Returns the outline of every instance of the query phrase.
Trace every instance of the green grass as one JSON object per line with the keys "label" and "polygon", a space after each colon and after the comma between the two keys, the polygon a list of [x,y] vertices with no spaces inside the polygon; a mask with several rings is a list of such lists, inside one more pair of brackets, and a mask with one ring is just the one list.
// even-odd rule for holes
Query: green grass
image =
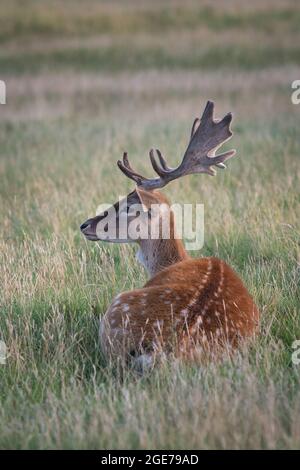
{"label": "green grass", "polygon": [[277,45],[273,46],[259,46],[255,49],[251,46],[230,45],[221,47],[214,47],[206,48],[205,46],[195,50],[183,50],[181,54],[165,50],[161,47],[148,47],[130,46],[125,43],[117,46],[111,46],[100,48],[85,48],[63,49],[46,52],[30,52],[17,54],[12,57],[8,55],[0,57],[0,68],[3,74],[13,73],[20,74],[29,72],[34,73],[44,70],[54,72],[70,68],[75,71],[79,71],[114,72],[124,70],[166,69],[214,69],[218,66],[244,70],[259,69],[263,66],[275,66],[279,63],[283,65],[300,63],[300,49],[297,45],[288,48]]}
{"label": "green grass", "polygon": [[115,6],[105,2],[87,1],[85,11],[81,10],[79,1],[72,2],[73,9],[69,7],[67,2],[63,3],[49,0],[46,5],[40,6],[38,1],[27,0],[27,8],[24,10],[22,1],[12,1],[12,7],[4,9],[0,24],[1,28],[0,39],[4,41],[17,38],[21,39],[31,37],[76,36],[80,35],[85,36],[102,33],[112,34],[146,32],[155,33],[186,29],[195,30],[203,26],[212,30],[224,30],[240,28],[254,29],[260,31],[274,32],[279,27],[289,31],[295,31],[299,29],[300,13],[292,3],[277,9],[271,10],[267,8],[258,11],[245,8],[234,9],[220,3],[217,7],[193,1],[183,5],[178,2],[174,4],[166,1],[161,3],[160,7],[151,3],[145,3],[138,7],[137,3],[127,4],[125,9],[121,2],[115,2]]}
{"label": "green grass", "polygon": [[[16,28],[21,16],[14,1],[5,35],[5,50],[0,53],[0,70],[7,82],[8,104],[0,108],[0,210],[1,222],[0,245],[1,280],[0,285],[0,337],[8,346],[7,365],[0,365],[0,448],[207,448],[300,448],[300,367],[291,363],[293,341],[300,338],[300,295],[299,280],[300,240],[299,107],[290,104],[291,82],[299,77],[296,20],[300,12],[295,3],[284,7],[276,1],[271,11],[267,2],[257,2],[250,11],[241,7],[237,12],[219,9],[221,3],[209,8],[190,2],[188,11],[180,16],[172,10],[166,17],[158,5],[143,4],[136,12],[134,2],[107,6],[95,16],[95,24],[103,13],[111,18],[108,43],[100,34],[93,44],[87,41],[97,31],[79,25],[88,22],[75,1],[69,15],[77,20],[68,24],[65,17],[48,11],[52,3],[44,2],[42,8],[29,1],[26,15],[28,27]],[[98,347],[98,321],[117,293],[144,285],[147,275],[135,259],[136,247],[85,242],[78,226],[96,211],[98,203],[113,201],[133,188],[114,163],[126,149],[138,170],[151,174],[147,153],[151,147],[159,147],[173,165],[184,152],[190,125],[208,99],[215,99],[218,117],[231,109],[234,113],[232,148],[237,148],[237,157],[230,161],[228,170],[213,178],[203,175],[187,177],[170,185],[165,191],[172,202],[203,202],[205,206],[205,246],[192,256],[214,255],[223,258],[241,275],[263,313],[259,335],[248,347],[221,363],[204,366],[183,364],[172,359],[143,377],[104,362]],[[87,40],[83,45],[65,41],[67,35]],[[194,41],[208,37],[204,48],[190,48]],[[150,35],[153,16],[158,22],[156,35]],[[121,41],[125,36],[131,46],[129,53]],[[39,44],[30,43],[30,37],[39,37]],[[182,31],[174,49],[178,26]],[[41,16],[50,28],[41,27]],[[124,12],[124,24],[118,19]]]}

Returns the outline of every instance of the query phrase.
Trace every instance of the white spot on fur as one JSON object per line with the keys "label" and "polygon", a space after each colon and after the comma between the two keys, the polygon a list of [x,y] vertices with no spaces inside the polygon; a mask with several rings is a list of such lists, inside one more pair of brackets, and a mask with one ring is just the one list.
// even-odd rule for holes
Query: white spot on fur
{"label": "white spot on fur", "polygon": [[186,317],[187,316],[189,311],[188,311],[187,307],[186,309],[181,310],[181,316]]}

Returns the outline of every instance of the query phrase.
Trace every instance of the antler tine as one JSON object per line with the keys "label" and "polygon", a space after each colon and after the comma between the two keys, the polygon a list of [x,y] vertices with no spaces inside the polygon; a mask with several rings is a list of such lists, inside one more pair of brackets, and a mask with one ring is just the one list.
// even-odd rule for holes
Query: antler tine
{"label": "antler tine", "polygon": [[159,166],[154,156],[154,151],[152,148],[149,153],[150,160],[153,168],[156,173],[162,178],[163,178],[165,174],[165,170]]}
{"label": "antler tine", "polygon": [[159,149],[156,149],[156,152],[160,161],[160,163],[163,169],[167,171],[171,171],[172,169],[168,166],[166,161],[164,157],[162,155]]}
{"label": "antler tine", "polygon": [[126,153],[125,151],[123,154],[123,164],[130,170],[134,172],[134,171],[131,166],[129,162],[128,155],[127,151]]}
{"label": "antler tine", "polygon": [[207,103],[202,115],[200,122],[213,122],[214,106],[214,102],[209,100]]}
{"label": "antler tine", "polygon": [[191,131],[191,135],[190,139],[192,139],[193,136],[198,128],[200,124],[200,119],[198,118],[196,118],[193,123]]}
{"label": "antler tine", "polygon": [[126,176],[134,181],[138,184],[139,184],[139,179],[121,162],[121,160],[118,160],[117,163],[117,164],[120,169]]}
{"label": "antler tine", "polygon": [[154,155],[154,151],[152,148],[149,153],[150,158],[152,166],[154,170],[161,178],[165,178],[172,170],[167,164],[165,159],[162,155],[160,151],[157,149],[156,150],[157,155],[160,162],[160,166],[158,163]]}
{"label": "antler tine", "polygon": [[123,152],[123,162],[120,160],[117,161],[117,164],[120,169],[125,175],[131,179],[137,183],[135,184],[141,185],[143,180],[145,179],[143,176],[133,170],[129,162],[128,156],[127,152]]}

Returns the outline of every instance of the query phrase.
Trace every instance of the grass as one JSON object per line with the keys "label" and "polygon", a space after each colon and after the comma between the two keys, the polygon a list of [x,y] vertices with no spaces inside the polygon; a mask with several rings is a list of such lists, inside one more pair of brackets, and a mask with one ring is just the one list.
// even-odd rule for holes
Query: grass
{"label": "grass", "polygon": [[[0,365],[0,448],[206,448],[300,448],[300,369],[291,360],[293,340],[300,339],[300,291],[299,287],[300,239],[299,106],[291,105],[291,82],[300,76],[296,21],[300,13],[296,2],[279,2],[255,1],[250,9],[241,3],[239,10],[232,10],[231,3],[215,2],[209,7],[190,1],[186,13],[178,14],[166,0],[163,5],[131,2],[90,2],[95,25],[106,14],[110,19],[104,32],[99,26],[87,27],[89,19],[73,1],[69,23],[55,2],[29,2],[24,20],[16,1],[5,13],[11,19],[0,35],[5,47],[0,53],[1,77],[7,81],[7,105],[0,107],[0,200],[1,230],[0,337],[9,347],[6,365]],[[122,375],[117,366],[105,364],[99,351],[97,334],[99,319],[117,293],[143,285],[148,276],[135,260],[135,247],[87,243],[79,232],[79,224],[96,211],[98,203],[113,202],[132,188],[114,164],[126,148],[138,169],[150,175],[147,153],[152,146],[159,147],[174,165],[183,153],[193,118],[210,98],[215,99],[218,116],[232,109],[234,116],[232,146],[237,148],[238,156],[230,162],[227,172],[218,171],[217,177],[194,176],[174,182],[165,192],[173,202],[203,202],[205,206],[205,247],[193,256],[215,255],[223,258],[239,272],[262,311],[261,334],[248,348],[218,364],[188,366],[172,359],[141,379],[129,371]],[[127,52],[124,37],[132,49]]]}
{"label": "grass", "polygon": [[235,8],[231,5],[224,6],[219,3],[187,1],[184,5],[179,1],[172,2],[164,0],[159,6],[153,2],[127,2],[124,8],[121,2],[97,2],[90,0],[86,2],[87,8],[83,11],[78,0],[72,1],[72,9],[69,2],[62,3],[52,0],[41,6],[37,0],[27,0],[27,7],[25,11],[22,10],[22,0],[13,0],[10,7],[5,8],[1,17],[1,29],[0,38],[3,42],[16,38],[21,39],[38,36],[52,37],[57,35],[64,36],[89,36],[98,32],[112,34],[144,32],[157,33],[162,31],[190,29],[194,30],[204,26],[213,30],[224,30],[238,28],[253,28],[270,32],[276,31],[278,27],[288,30],[298,31],[300,12],[295,6],[295,2],[290,1],[278,8],[279,1],[270,12],[266,1],[265,8],[252,9],[246,6],[242,8]]}
{"label": "grass", "polygon": [[183,50],[181,54],[166,50],[159,46],[150,47],[129,46],[125,43],[117,46],[111,45],[100,49],[96,48],[83,48],[63,49],[46,52],[31,52],[16,54],[13,58],[9,55],[3,55],[0,59],[0,66],[3,74],[12,73],[18,74],[35,73],[41,70],[54,70],[59,71],[68,67],[77,71],[85,70],[103,72],[107,71],[114,72],[125,69],[130,70],[142,70],[155,68],[170,69],[184,68],[193,69],[214,69],[216,65],[247,70],[259,69],[263,66],[274,66],[279,63],[283,64],[300,63],[300,48],[296,46],[288,48],[284,46],[258,46],[256,50],[248,46],[233,45],[223,46],[221,50],[218,46],[187,51]]}

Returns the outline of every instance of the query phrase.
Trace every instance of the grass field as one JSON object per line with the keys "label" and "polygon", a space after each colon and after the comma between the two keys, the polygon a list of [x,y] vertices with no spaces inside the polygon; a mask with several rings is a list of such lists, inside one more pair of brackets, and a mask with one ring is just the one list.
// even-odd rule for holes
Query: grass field
{"label": "grass field", "polygon": [[[87,0],[84,10],[80,1],[12,1],[5,7],[1,0],[0,41],[0,77],[7,85],[7,105],[0,105],[0,211],[1,221],[0,244],[1,277],[0,284],[0,337],[8,346],[6,365],[0,365],[0,448],[184,448],[270,448],[300,448],[300,366],[292,364],[292,342],[300,337],[300,139],[300,107],[291,103],[291,82],[300,78],[300,2],[279,0],[227,1],[100,1]],[[133,187],[117,168],[115,162],[126,149],[136,167],[150,175],[148,149],[158,146],[172,164],[178,162],[185,148],[193,119],[201,112],[208,98],[216,102],[217,115],[234,112],[232,145],[238,153],[226,172],[219,171],[215,179],[201,174],[175,181],[165,191],[172,202],[203,202],[205,206],[205,247],[193,256],[215,255],[224,259],[239,272],[262,311],[260,334],[250,347],[219,364],[187,366],[173,360],[141,378],[129,371],[124,376],[114,367],[104,363],[99,351],[97,332],[99,319],[117,293],[144,285],[147,275],[135,259],[135,247],[86,242],[80,234],[79,225],[95,212],[99,203],[114,201]]]}

